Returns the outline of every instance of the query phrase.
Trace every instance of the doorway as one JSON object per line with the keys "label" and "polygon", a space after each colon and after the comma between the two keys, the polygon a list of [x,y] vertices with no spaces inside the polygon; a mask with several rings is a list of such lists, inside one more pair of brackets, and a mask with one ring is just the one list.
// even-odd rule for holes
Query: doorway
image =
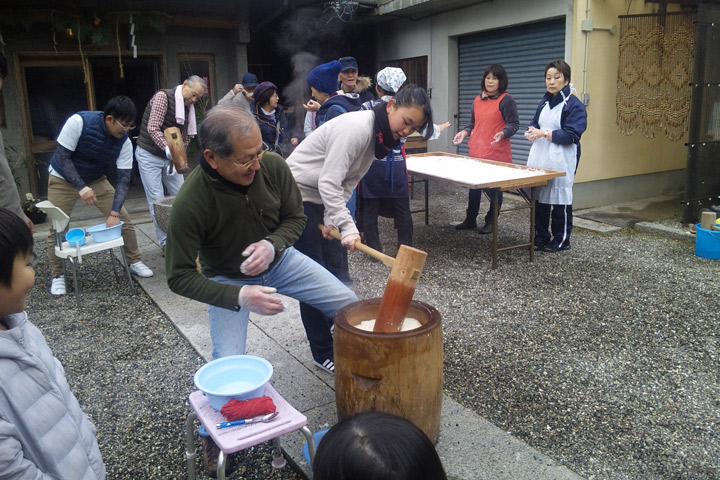
{"label": "doorway", "polygon": [[[117,95],[125,95],[133,99],[137,107],[136,125],[140,124],[145,106],[160,85],[162,59],[159,55],[136,58],[123,57],[122,74],[117,56],[90,56],[85,58],[89,81],[85,83],[82,61],[75,56],[19,55],[20,76],[18,85],[21,102],[21,115],[23,122],[26,153],[34,159],[34,167],[28,172],[31,190],[36,198],[47,198],[48,165],[57,146],[56,139],[67,118],[77,112],[87,110],[101,110],[109,99]],[[138,126],[129,133],[131,139],[137,136]]]}

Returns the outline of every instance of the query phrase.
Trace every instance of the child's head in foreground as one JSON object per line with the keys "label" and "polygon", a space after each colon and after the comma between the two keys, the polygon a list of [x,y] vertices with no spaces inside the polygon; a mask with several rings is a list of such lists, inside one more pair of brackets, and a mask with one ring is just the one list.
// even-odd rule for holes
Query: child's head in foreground
{"label": "child's head in foreground", "polygon": [[33,237],[27,225],[15,214],[4,208],[0,207],[0,317],[24,311],[27,294],[34,283],[35,273],[31,265],[33,244]]}
{"label": "child's head in foreground", "polygon": [[411,422],[401,417],[382,412],[375,411],[359,413],[345,419],[330,429],[320,443],[312,466],[314,480],[447,480],[446,475],[439,457],[432,443],[425,433]]}

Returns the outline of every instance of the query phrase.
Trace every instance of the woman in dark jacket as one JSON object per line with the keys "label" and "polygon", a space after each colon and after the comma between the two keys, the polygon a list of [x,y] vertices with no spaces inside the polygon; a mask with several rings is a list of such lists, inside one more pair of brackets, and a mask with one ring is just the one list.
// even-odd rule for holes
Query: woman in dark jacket
{"label": "woman in dark jacket", "polygon": [[[299,138],[290,127],[284,110],[282,106],[278,104],[279,98],[277,86],[270,82],[262,82],[255,89],[253,93],[254,101],[252,107],[253,113],[259,125],[263,141],[268,145],[270,151],[276,152],[286,158],[291,152],[293,147],[297,146],[299,142]],[[293,146],[287,145],[288,142]]]}
{"label": "woman in dark jacket", "polygon": [[570,78],[571,70],[569,65],[561,59],[548,64],[545,69],[545,79],[547,90],[524,137],[533,142],[526,166],[565,172],[565,176],[551,179],[547,185],[538,188],[538,196],[535,213],[535,249],[551,253],[570,249],[570,236],[573,224],[572,210],[574,177],[580,157],[580,139],[587,127],[587,114],[583,103],[574,95]]}

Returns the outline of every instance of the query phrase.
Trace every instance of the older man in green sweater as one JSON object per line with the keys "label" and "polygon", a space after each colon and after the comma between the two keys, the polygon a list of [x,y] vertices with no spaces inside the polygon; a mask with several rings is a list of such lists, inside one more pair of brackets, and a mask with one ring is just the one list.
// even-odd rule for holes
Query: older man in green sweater
{"label": "older man in green sweater", "polygon": [[[253,117],[240,109],[220,106],[212,108],[198,130],[202,155],[199,166],[189,175],[174,202],[169,222],[166,261],[168,285],[175,293],[209,304],[209,319],[214,359],[229,355],[244,354],[249,312],[272,316],[284,310],[283,302],[274,293],[281,293],[312,305],[332,317],[338,309],[356,300],[356,295],[324,268],[292,247],[303,230],[305,223],[301,194],[284,159],[275,153],[266,153],[259,129]],[[313,354],[317,348],[311,331],[306,329]],[[202,275],[195,269],[198,252]]]}

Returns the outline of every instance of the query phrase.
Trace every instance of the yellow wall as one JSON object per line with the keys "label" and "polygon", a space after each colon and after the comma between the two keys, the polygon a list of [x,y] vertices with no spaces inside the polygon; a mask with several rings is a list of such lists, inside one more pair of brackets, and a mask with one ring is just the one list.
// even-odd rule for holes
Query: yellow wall
{"label": "yellow wall", "polygon": [[[616,117],[615,100],[616,96],[620,30],[619,15],[649,13],[656,11],[658,7],[647,5],[642,1],[618,0],[575,0],[571,52],[572,82],[581,98],[584,90],[590,94],[590,102],[587,107],[588,117],[588,128],[582,139],[582,156],[576,182],[585,182],[681,169],[686,165],[687,150],[684,145],[687,140],[687,132],[680,141],[669,141],[662,132],[653,139],[645,138],[639,130],[630,135],[624,135],[618,129],[615,122]],[[607,28],[614,24],[618,31],[613,35],[606,31],[596,30],[587,34],[581,31],[581,23],[590,3],[590,16],[594,27]],[[582,80],[586,65],[586,85]],[[588,41],[587,58],[585,44],[587,35]]]}

